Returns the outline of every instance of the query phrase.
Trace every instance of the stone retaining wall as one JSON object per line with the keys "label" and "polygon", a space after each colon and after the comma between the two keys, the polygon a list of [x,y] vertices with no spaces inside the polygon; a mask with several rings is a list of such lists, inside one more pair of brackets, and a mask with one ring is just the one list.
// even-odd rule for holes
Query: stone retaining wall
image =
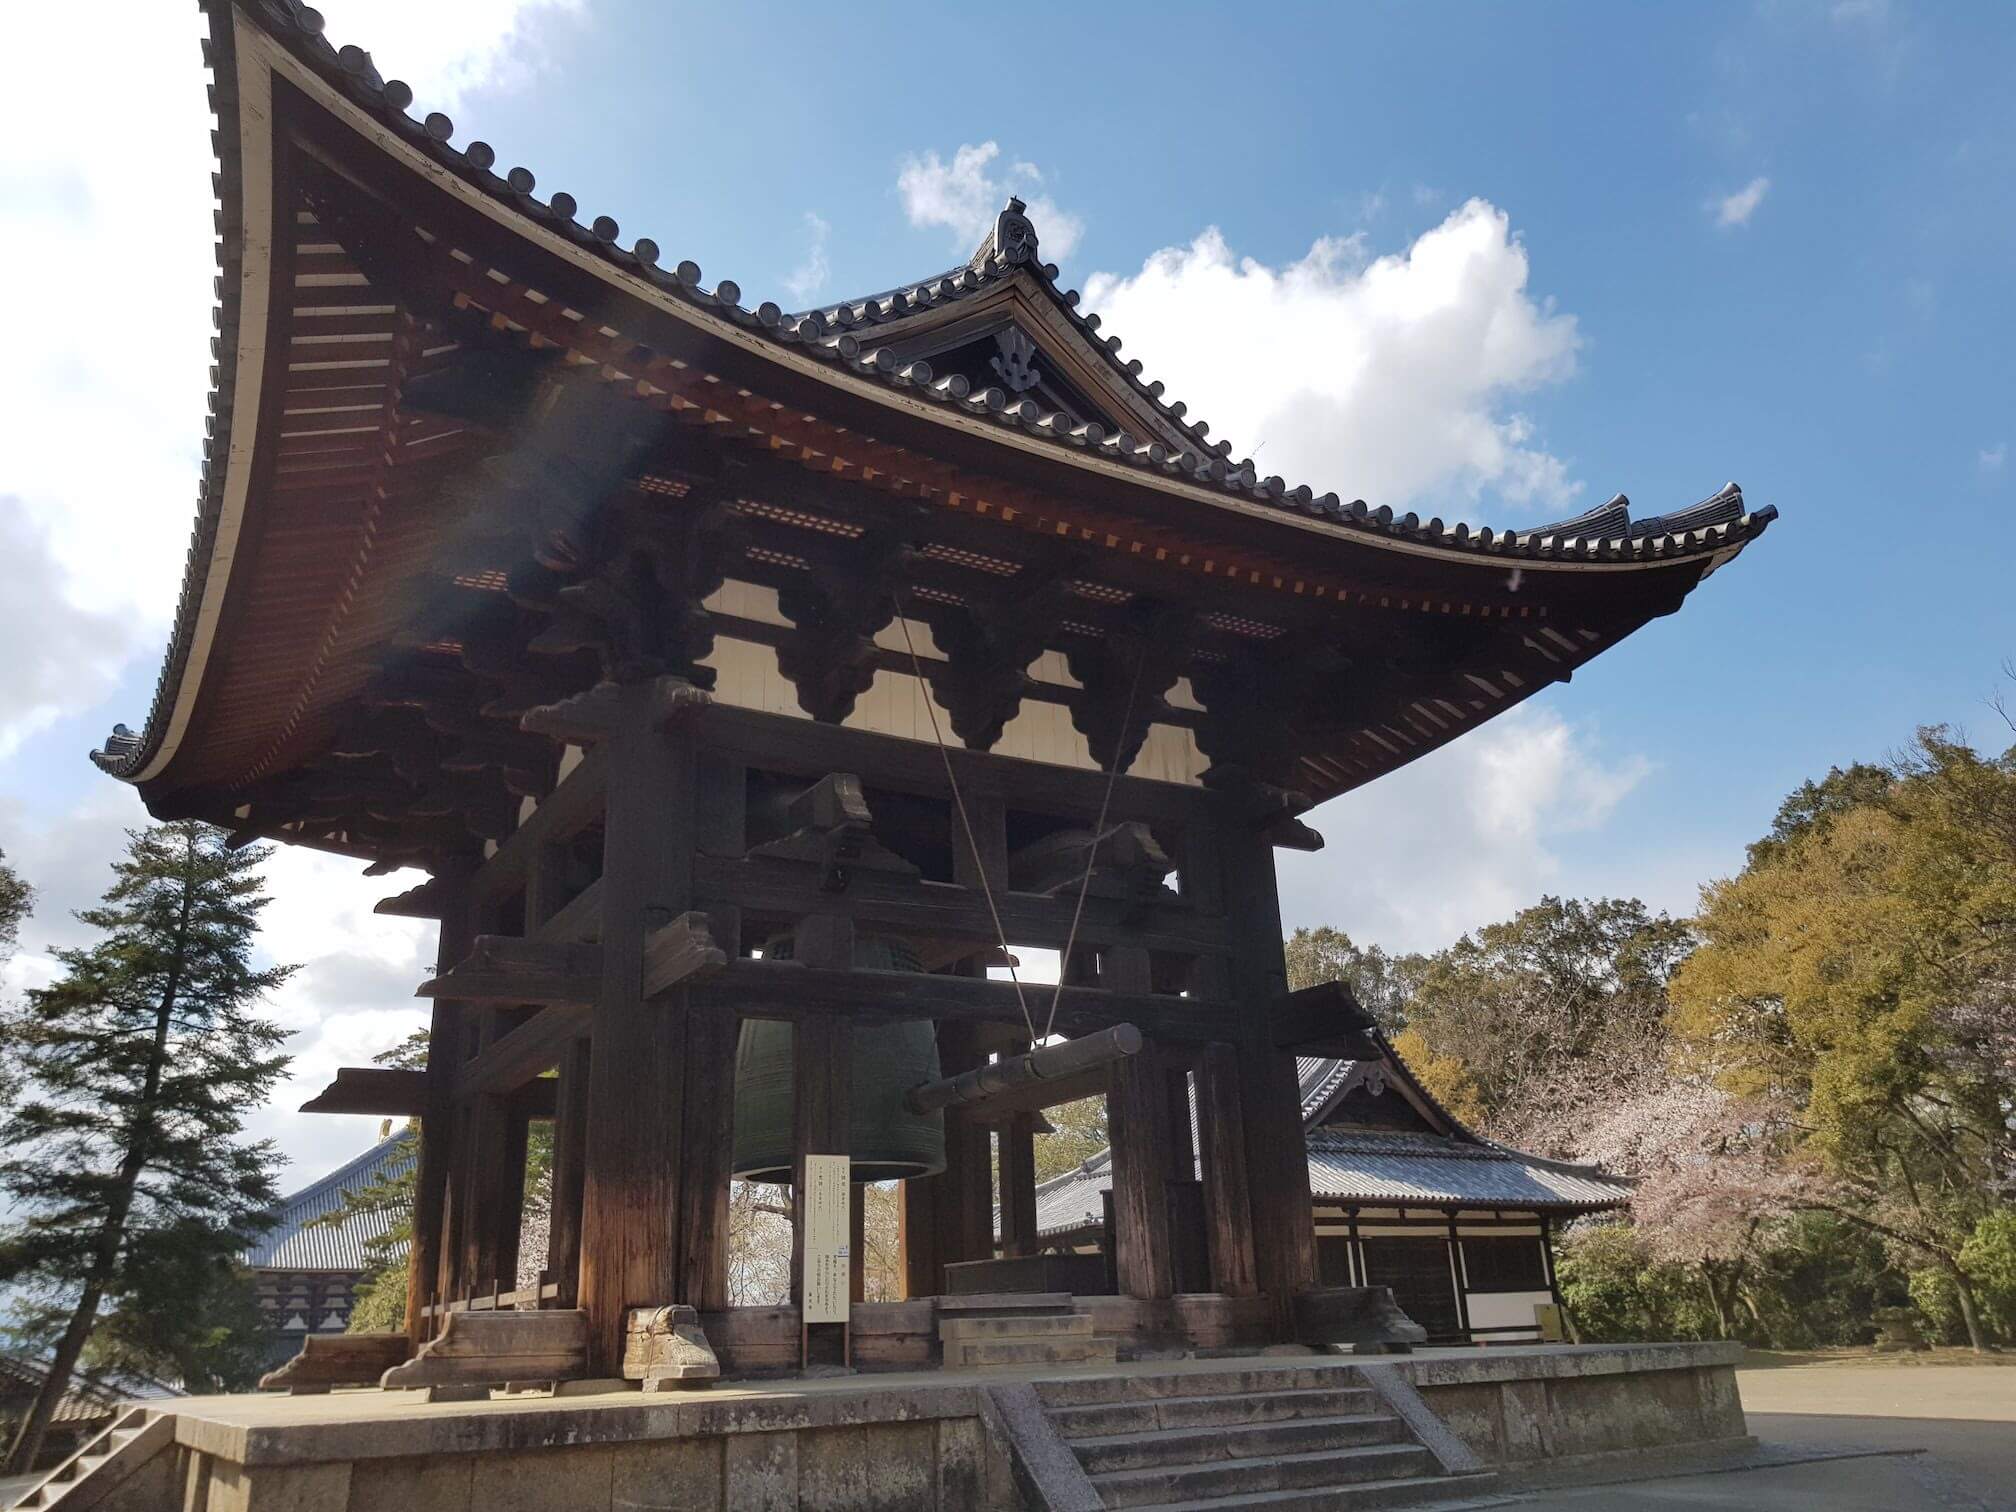
{"label": "stone retaining wall", "polygon": [[969,1386],[647,1402],[634,1397],[608,1407],[579,1404],[502,1412],[419,1407],[344,1421],[243,1426],[181,1417],[175,1446],[99,1506],[113,1512],[582,1512],[796,1512],[800,1507],[885,1509],[889,1512],[1011,1512],[1020,1506],[1004,1451],[983,1422],[984,1400]]}
{"label": "stone retaining wall", "polygon": [[1742,1348],[1732,1343],[1558,1346],[1541,1349],[1506,1348],[1469,1355],[1392,1359],[1452,1432],[1487,1465],[1506,1467],[1746,1439],[1747,1430],[1733,1372]]}

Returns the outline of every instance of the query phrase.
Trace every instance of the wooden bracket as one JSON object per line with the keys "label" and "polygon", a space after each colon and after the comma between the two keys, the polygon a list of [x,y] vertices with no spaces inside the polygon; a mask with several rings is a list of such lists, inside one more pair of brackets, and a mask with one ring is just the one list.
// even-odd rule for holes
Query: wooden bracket
{"label": "wooden bracket", "polygon": [[1325,841],[1321,833],[1300,822],[1298,817],[1313,806],[1309,795],[1262,781],[1246,768],[1234,766],[1215,766],[1203,776],[1205,785],[1225,796],[1236,816],[1278,848],[1314,852],[1323,849]]}
{"label": "wooden bracket", "polygon": [[604,682],[574,697],[528,710],[519,721],[521,729],[574,743],[595,744],[631,728],[663,728],[677,720],[689,717],[713,701],[709,693],[684,679],[667,675],[632,684]]}
{"label": "wooden bracket", "polygon": [[431,878],[400,893],[381,899],[373,908],[375,915],[439,920],[447,906],[441,878]]}
{"label": "wooden bracket", "polygon": [[514,937],[478,935],[470,955],[447,972],[420,986],[415,996],[467,1001],[592,1006],[600,993],[601,953],[600,946],[527,940]]}
{"label": "wooden bracket", "polygon": [[1117,901],[1126,905],[1123,916],[1130,917],[1151,906],[1176,904],[1179,900],[1163,882],[1175,867],[1146,824],[1130,821],[1111,826],[1095,843],[1090,831],[1075,829],[1059,831],[1013,853],[1008,864],[1010,886],[1014,891],[1073,897],[1085,876],[1088,846],[1092,848],[1092,872],[1085,884],[1087,895]]}
{"label": "wooden bracket", "polygon": [[371,1114],[412,1117],[423,1116],[427,1107],[427,1077],[425,1072],[387,1067],[339,1067],[334,1081],[298,1110],[305,1113]]}
{"label": "wooden bracket", "polygon": [[914,877],[920,873],[917,867],[885,847],[870,833],[873,821],[858,776],[850,773],[831,773],[784,804],[784,822],[796,826],[790,834],[749,850],[749,857],[811,864],[820,868],[820,889],[831,892],[845,891],[855,870],[869,870]]}
{"label": "wooden bracket", "polygon": [[680,986],[690,985],[718,973],[728,962],[731,951],[722,947],[714,938],[711,919],[705,913],[689,912],[657,927],[646,936],[643,948],[642,996],[647,1000]]}
{"label": "wooden bracket", "polygon": [[1272,1038],[1275,1048],[1304,1055],[1334,1056],[1354,1060],[1378,1059],[1383,1052],[1376,1039],[1377,1025],[1356,999],[1348,984],[1333,980],[1294,992],[1275,1000],[1270,1016]]}

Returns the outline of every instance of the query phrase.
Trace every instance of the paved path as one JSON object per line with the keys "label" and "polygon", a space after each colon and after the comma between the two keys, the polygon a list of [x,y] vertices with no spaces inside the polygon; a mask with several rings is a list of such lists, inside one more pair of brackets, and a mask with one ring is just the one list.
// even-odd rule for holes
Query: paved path
{"label": "paved path", "polygon": [[1809,1512],[2016,1512],[2016,1394],[2016,1368],[1872,1364],[1740,1370],[1739,1383],[1752,1431],[1768,1453],[1880,1451],[1872,1455],[1750,1470],[1677,1475],[1627,1484],[1535,1493],[1522,1504],[1578,1512],[1707,1512]]}

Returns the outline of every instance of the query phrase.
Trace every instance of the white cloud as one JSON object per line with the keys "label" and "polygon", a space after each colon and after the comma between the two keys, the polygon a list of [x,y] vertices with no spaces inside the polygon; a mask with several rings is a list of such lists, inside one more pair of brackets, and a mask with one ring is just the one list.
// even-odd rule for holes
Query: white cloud
{"label": "white cloud", "polygon": [[1563,460],[1539,446],[1532,423],[1511,406],[1515,396],[1571,375],[1581,343],[1575,319],[1528,292],[1529,260],[1504,211],[1473,198],[1400,253],[1372,258],[1363,236],[1320,239],[1303,259],[1280,268],[1236,256],[1219,230],[1211,227],[1188,246],[1156,251],[1135,275],[1094,274],[1086,283],[1087,301],[1154,377],[1235,445],[1234,458],[1251,455],[1262,473],[1396,508],[1441,500],[1470,503],[1486,491],[1529,510],[1559,510],[1580,490]]}
{"label": "white cloud", "polygon": [[1977,454],[1977,465],[1982,473],[1999,473],[2006,465],[2008,450],[2007,443],[1998,443],[1992,446],[1981,448]]}
{"label": "white cloud", "polygon": [[830,224],[815,212],[807,211],[804,218],[808,229],[809,246],[805,257],[798,266],[784,281],[784,286],[794,300],[802,304],[808,303],[823,290],[830,276],[830,265],[828,255]]}
{"label": "white cloud", "polygon": [[6,586],[0,593],[0,643],[10,650],[0,661],[0,760],[12,754],[24,739],[55,720],[62,711],[94,702],[112,689],[128,639],[127,628],[114,616],[75,603],[66,591],[68,574],[53,554],[47,534],[14,496],[0,496],[0,562],[5,562]]}
{"label": "white cloud", "polygon": [[[89,108],[80,108],[76,68],[20,69],[0,97],[0,242],[35,273],[33,353],[0,369],[0,403],[12,440],[0,462],[10,541],[42,539],[56,570],[33,575],[11,570],[5,593],[10,621],[35,610],[38,597],[68,626],[61,634],[11,639],[12,656],[41,666],[13,673],[56,689],[63,710],[77,711],[102,697],[104,661],[159,654],[176,599],[195,506],[211,352],[214,265],[209,111],[199,45],[205,22],[192,5],[123,6],[114,26],[92,5],[36,5],[9,14],[8,43],[17,57],[88,60]],[[453,107],[478,87],[521,76],[531,22],[576,0],[466,0],[418,5],[406,0],[333,0],[332,38],[371,45],[381,71],[414,84],[418,110]],[[88,652],[76,640],[102,615],[120,627],[110,642],[91,629]]]}
{"label": "white cloud", "polygon": [[1068,258],[1083,234],[1083,220],[1040,192],[1044,177],[1034,164],[1017,160],[998,172],[995,167],[1001,148],[991,139],[983,143],[961,145],[947,164],[934,149],[906,159],[899,173],[897,187],[912,226],[945,228],[959,252],[970,252],[986,234],[1010,194],[1022,197],[1035,227],[1043,255],[1052,260]]}
{"label": "white cloud", "polygon": [[287,1048],[294,1061],[267,1109],[252,1121],[252,1134],[275,1139],[294,1164],[282,1184],[293,1188],[352,1156],[376,1137],[376,1117],[300,1114],[299,1105],[326,1087],[340,1065],[364,1065],[428,1022],[430,1005],[413,997],[414,989],[431,974],[435,928],[430,922],[373,915],[374,903],[423,879],[419,872],[363,878],[360,863],[297,847],[281,847],[266,867],[271,901],[262,921],[261,950],[271,958],[302,967],[269,1004],[269,1015],[293,1032]]}
{"label": "white cloud", "polygon": [[1717,226],[1725,228],[1747,225],[1770,189],[1770,179],[1759,175],[1734,193],[1710,201],[1708,209],[1714,214]]}
{"label": "white cloud", "polygon": [[415,110],[452,112],[478,89],[520,89],[537,77],[544,57],[538,29],[557,15],[581,13],[586,0],[431,0],[417,5],[411,0],[329,0],[320,6],[326,17],[325,33],[336,46],[352,43],[373,50],[373,61],[386,78],[401,78],[415,89]]}
{"label": "white cloud", "polygon": [[1601,827],[1653,769],[1643,756],[1605,757],[1588,727],[1571,724],[1554,711],[1526,707],[1505,716],[1365,788],[1333,800],[1306,818],[1327,837],[1323,852],[1277,854],[1285,926],[1336,924],[1361,941],[1396,950],[1436,950],[1479,925],[1507,917],[1548,890],[1590,891],[1567,874],[1555,839]]}

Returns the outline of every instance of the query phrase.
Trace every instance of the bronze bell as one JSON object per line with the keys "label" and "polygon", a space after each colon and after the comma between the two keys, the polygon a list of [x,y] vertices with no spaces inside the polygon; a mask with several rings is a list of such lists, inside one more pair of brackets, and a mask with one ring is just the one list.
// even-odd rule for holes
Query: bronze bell
{"label": "bronze bell", "polygon": [[[851,1037],[850,1152],[854,1182],[872,1182],[928,1176],[946,1169],[943,1113],[915,1114],[904,1105],[909,1089],[941,1076],[934,1029],[929,1020],[857,1025]],[[749,1019],[741,1024],[736,1058],[733,1173],[737,1179],[780,1184],[791,1182],[793,1165],[793,1027],[786,1021]],[[886,937],[858,936],[853,950],[856,969],[918,971],[922,968],[906,943]],[[764,945],[766,959],[790,959],[792,942],[788,934]]]}

